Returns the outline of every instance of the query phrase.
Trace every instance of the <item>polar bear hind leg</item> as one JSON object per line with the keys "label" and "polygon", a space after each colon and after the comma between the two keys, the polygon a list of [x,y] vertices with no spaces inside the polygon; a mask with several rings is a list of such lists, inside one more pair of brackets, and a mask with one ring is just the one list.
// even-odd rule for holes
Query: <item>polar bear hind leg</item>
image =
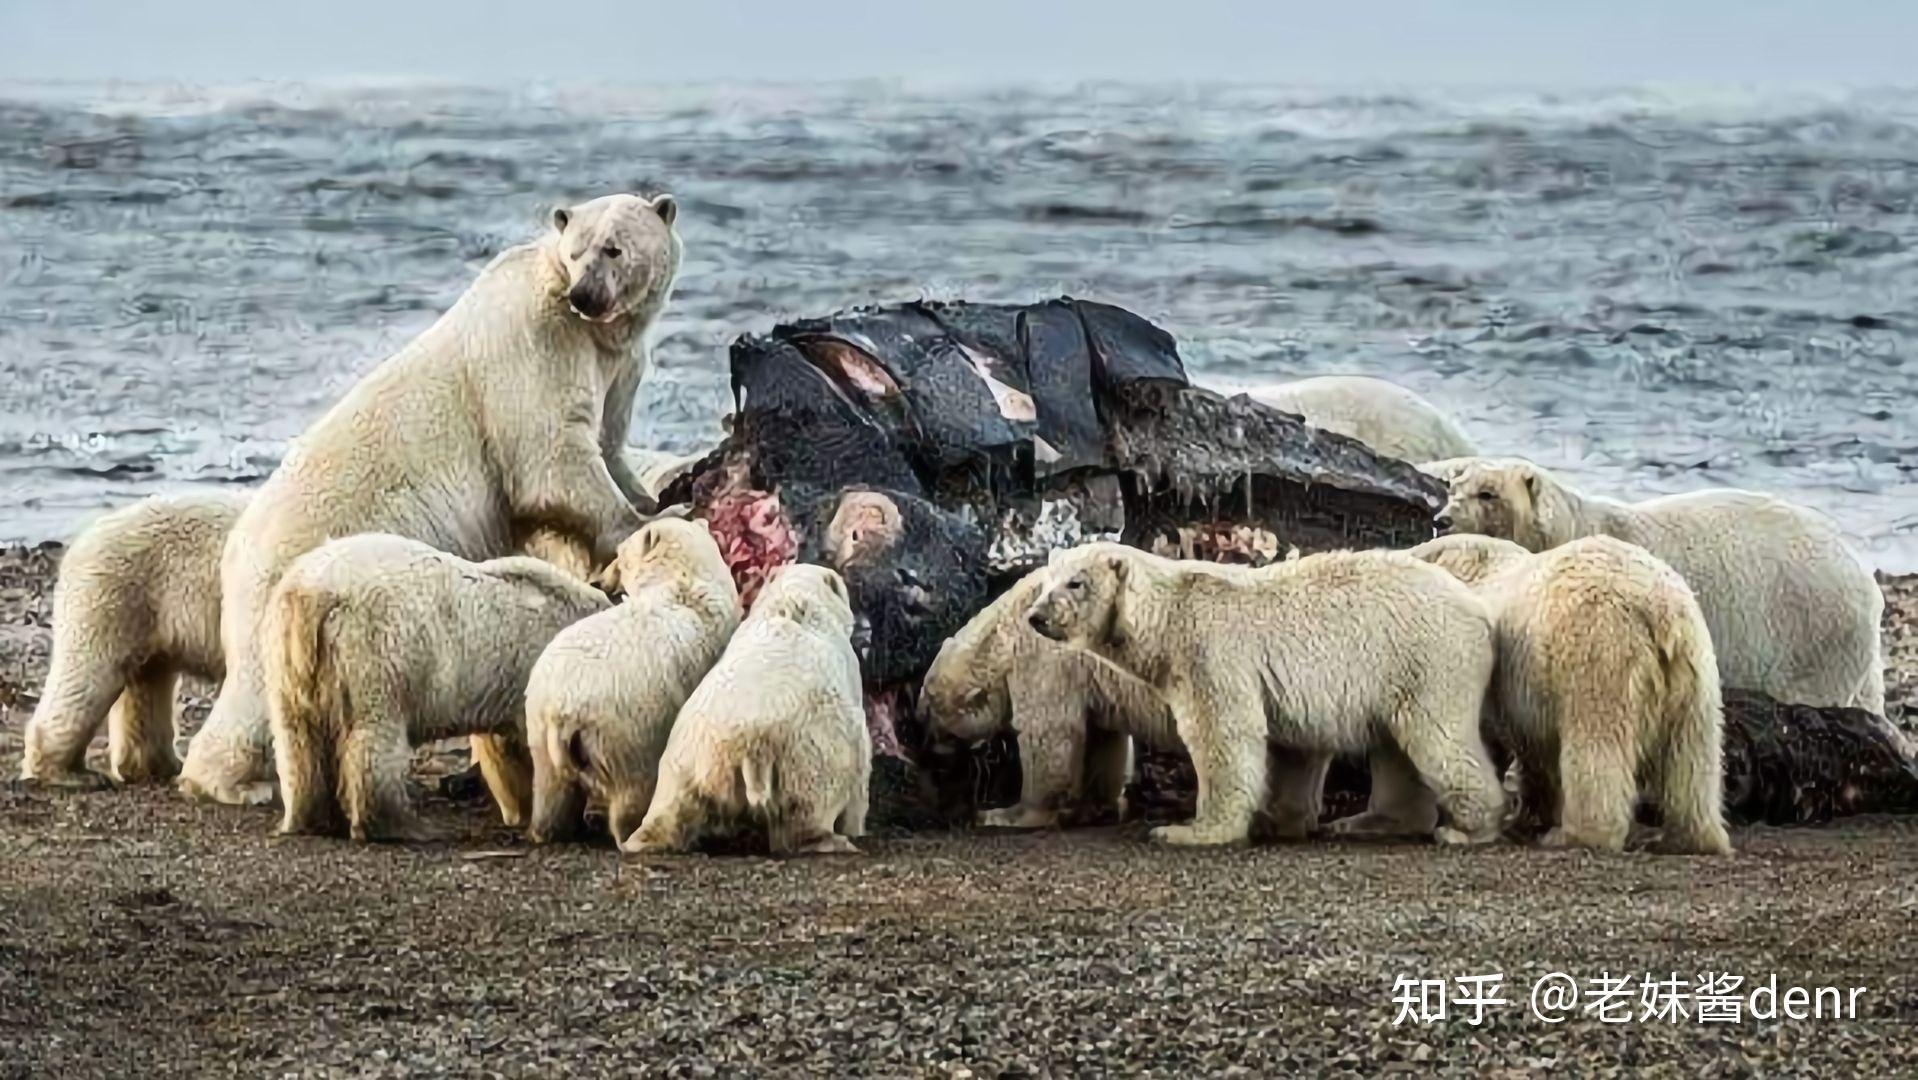
{"label": "polar bear hind leg", "polygon": [[1480,701],[1466,701],[1456,695],[1435,694],[1425,701],[1412,694],[1387,718],[1386,727],[1450,821],[1432,834],[1441,844],[1478,844],[1496,840],[1502,816],[1503,791],[1478,732]]}
{"label": "polar bear hind leg", "polygon": [[1262,835],[1267,838],[1284,841],[1304,840],[1318,830],[1322,807],[1323,785],[1333,754],[1272,746],[1268,750],[1268,790],[1260,821]]}
{"label": "polar bear hind leg", "polygon": [[1438,825],[1438,802],[1410,760],[1395,744],[1381,743],[1369,753],[1370,793],[1366,810],[1332,822],[1326,830],[1333,835],[1354,838],[1405,838],[1430,836]]}
{"label": "polar bear hind leg", "polygon": [[420,822],[410,804],[406,786],[412,751],[399,715],[356,707],[357,716],[343,736],[338,757],[339,802],[346,816],[352,840],[414,842],[437,838]]}
{"label": "polar bear hind leg", "polygon": [[108,716],[109,772],[116,781],[128,784],[170,780],[178,774],[181,764],[174,746],[174,714],[177,674],[171,667],[162,662],[150,663],[135,673],[115,703]]}
{"label": "polar bear hind leg", "polygon": [[533,769],[531,758],[524,739],[512,733],[469,735],[470,752],[500,812],[503,824],[517,829],[527,821],[532,801]]}

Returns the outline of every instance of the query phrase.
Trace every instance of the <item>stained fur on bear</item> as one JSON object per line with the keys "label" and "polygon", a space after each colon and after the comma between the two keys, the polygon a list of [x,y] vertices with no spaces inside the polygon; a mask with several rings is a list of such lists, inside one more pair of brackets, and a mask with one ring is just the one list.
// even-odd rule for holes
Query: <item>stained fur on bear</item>
{"label": "stained fur on bear", "polygon": [[634,500],[652,506],[620,453],[645,360],[645,336],[667,302],[680,259],[673,198],[614,195],[555,212],[553,230],[541,239],[502,251],[433,327],[374,369],[302,435],[241,516],[224,551],[222,635],[228,673],[211,715],[190,745],[180,784],[188,793],[224,802],[261,802],[271,797],[270,732],[258,646],[267,596],[291,562],[331,538],[371,531],[407,536],[468,560],[505,556],[542,532],[560,534],[602,566],[641,521]]}
{"label": "stained fur on bear", "polygon": [[694,691],[674,723],[660,766],[658,786],[643,823],[621,847],[631,853],[683,852],[694,849],[704,838],[750,829],[764,834],[773,853],[852,853],[852,839],[864,834],[873,747],[861,706],[860,672],[851,642],[854,620],[845,583],[834,570],[796,563],[778,570],[760,593],[720,659]]}
{"label": "stained fur on bear", "polygon": [[1619,851],[1626,843],[1642,784],[1664,819],[1662,847],[1676,853],[1723,854],[1732,850],[1723,820],[1721,750],[1722,702],[1709,628],[1691,591],[1676,571],[1635,545],[1608,537],[1585,537],[1534,555],[1511,541],[1462,533],[1419,545],[1409,553],[1452,572],[1489,602],[1496,614],[1499,655],[1488,733],[1512,750],[1520,766],[1526,816],[1551,828],[1541,843]]}
{"label": "stained fur on bear", "polygon": [[534,665],[527,690],[527,740],[532,753],[533,803],[529,832],[535,843],[566,837],[589,799],[603,805],[615,845],[625,840],[643,819],[653,798],[661,755],[681,707],[720,656],[739,623],[739,596],[720,550],[703,522],[662,518],[647,525],[622,544],[602,583],[625,594],[617,605],[560,631]]}
{"label": "stained fur on bear", "polygon": [[355,840],[425,839],[405,787],[414,745],[470,733],[504,735],[524,740],[525,688],[536,658],[560,630],[609,606],[603,592],[539,559],[517,556],[475,564],[413,540],[383,534],[363,534],[324,545],[294,562],[273,592],[265,621],[264,666],[284,810],[283,833],[332,832],[342,819]]}
{"label": "stained fur on bear", "polygon": [[83,531],[62,559],[53,596],[53,646],[50,667],[40,700],[24,731],[21,778],[61,784],[81,779],[87,747],[103,721],[109,730],[108,774],[122,783],[165,781],[177,775],[175,690],[181,674],[216,680],[225,674],[220,645],[220,552],[246,501],[241,494],[157,495],[102,516]]}
{"label": "stained fur on bear", "polygon": [[[1040,633],[1089,652],[1152,686],[1167,701],[1200,783],[1194,821],[1153,830],[1154,839],[1183,846],[1243,843],[1269,791],[1268,745],[1314,755],[1369,752],[1376,784],[1382,771],[1409,776],[1408,784],[1386,784],[1387,791],[1431,790],[1451,821],[1433,835],[1444,842],[1485,842],[1497,836],[1503,797],[1477,728],[1495,657],[1491,615],[1484,604],[1452,576],[1398,552],[1327,552],[1256,569],[1169,560],[1117,544],[1092,544],[1056,554],[1028,617]],[[1333,826],[1341,833],[1397,832],[1432,827],[1432,812],[1415,798],[1406,805],[1381,805]]]}

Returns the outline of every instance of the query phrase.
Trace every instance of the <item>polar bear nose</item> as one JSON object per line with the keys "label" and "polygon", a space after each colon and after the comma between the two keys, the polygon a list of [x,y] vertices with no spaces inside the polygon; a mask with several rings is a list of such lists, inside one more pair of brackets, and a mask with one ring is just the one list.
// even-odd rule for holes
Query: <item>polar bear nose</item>
{"label": "polar bear nose", "polygon": [[1447,515],[1441,515],[1434,519],[1434,526],[1438,531],[1443,532],[1450,530],[1452,526],[1452,519]]}
{"label": "polar bear nose", "polygon": [[1036,612],[1029,613],[1027,621],[1032,628],[1043,635],[1047,633],[1048,629],[1047,621],[1042,613]]}
{"label": "polar bear nose", "polygon": [[582,283],[573,287],[568,294],[568,302],[579,314],[589,319],[596,318],[603,314],[606,304],[597,291]]}

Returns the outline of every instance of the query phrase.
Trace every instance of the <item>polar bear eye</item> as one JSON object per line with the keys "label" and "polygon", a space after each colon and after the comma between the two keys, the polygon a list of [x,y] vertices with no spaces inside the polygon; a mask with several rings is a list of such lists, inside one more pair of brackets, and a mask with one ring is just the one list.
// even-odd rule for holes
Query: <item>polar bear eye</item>
{"label": "polar bear eye", "polygon": [[1067,588],[1073,592],[1082,591],[1085,587],[1085,580],[1078,578],[1074,578],[1067,582]]}
{"label": "polar bear eye", "polygon": [[1478,492],[1477,498],[1481,500],[1488,501],[1494,500],[1496,496],[1494,492],[1489,490]]}
{"label": "polar bear eye", "polygon": [[622,253],[621,249],[613,245],[607,245],[602,248],[602,254],[609,258],[614,259],[620,258]]}

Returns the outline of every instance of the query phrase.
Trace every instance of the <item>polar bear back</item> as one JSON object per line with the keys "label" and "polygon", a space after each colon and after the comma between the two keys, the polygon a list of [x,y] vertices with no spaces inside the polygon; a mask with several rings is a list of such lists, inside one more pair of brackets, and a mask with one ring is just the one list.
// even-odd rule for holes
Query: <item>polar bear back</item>
{"label": "polar bear back", "polygon": [[1358,439],[1380,453],[1416,464],[1478,453],[1471,440],[1451,417],[1411,390],[1382,379],[1366,376],[1322,376],[1247,390],[1247,395],[1265,405],[1302,416],[1309,426]]}
{"label": "polar bear back", "polygon": [[337,663],[353,668],[379,668],[405,686],[408,736],[415,743],[461,734],[514,727],[521,721],[526,680],[539,653],[561,629],[608,606],[603,594],[538,559],[515,557],[475,564],[413,540],[385,534],[362,534],[326,544],[295,561],[276,588],[274,608],[289,594],[306,594],[333,612],[326,619],[327,644]]}
{"label": "polar bear back", "polygon": [[1873,654],[1884,597],[1870,574],[1829,518],[1769,495],[1737,490],[1712,490],[1662,497],[1634,505],[1635,536],[1628,536],[1677,570],[1697,597],[1716,644],[1723,682],[1815,705],[1852,703],[1850,691],[1864,676],[1858,664],[1879,660],[1859,654],[1856,639],[1868,630]]}
{"label": "polar bear back", "polygon": [[112,637],[139,641],[151,655],[165,656],[182,669],[204,677],[220,678],[224,668],[219,640],[221,551],[247,500],[239,492],[154,496],[102,516],[80,535],[62,559],[54,593],[55,616],[64,623],[112,623]]}
{"label": "polar bear back", "polygon": [[1161,618],[1171,676],[1237,683],[1236,691],[1255,693],[1264,701],[1273,739],[1289,744],[1359,753],[1375,744],[1379,724],[1411,702],[1483,696],[1493,661],[1492,619],[1486,604],[1448,573],[1398,552],[1326,552],[1256,570],[1173,562],[1176,588],[1148,593],[1157,611],[1139,613],[1144,627]]}

